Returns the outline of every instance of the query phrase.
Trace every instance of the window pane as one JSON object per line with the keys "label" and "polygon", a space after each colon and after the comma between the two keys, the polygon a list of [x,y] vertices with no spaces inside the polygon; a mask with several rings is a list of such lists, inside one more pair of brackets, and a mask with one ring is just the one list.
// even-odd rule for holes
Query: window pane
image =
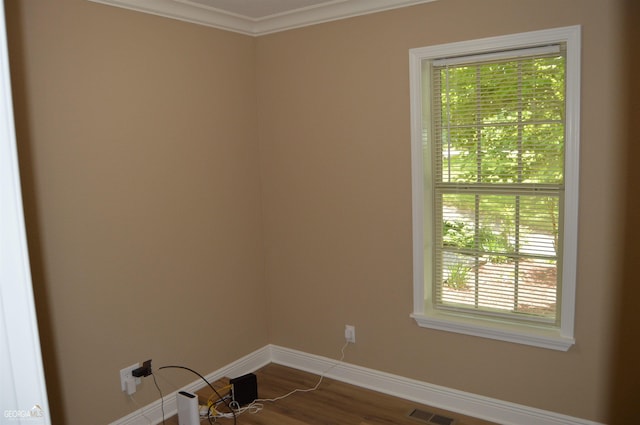
{"label": "window pane", "polygon": [[551,321],[555,320],[557,289],[557,249],[559,206],[558,196],[519,194],[504,195],[487,193],[441,193],[436,205],[442,213],[436,230],[441,236],[439,247],[440,255],[436,262],[437,285],[435,289],[435,298],[439,306],[478,310],[501,314],[533,315]]}
{"label": "window pane", "polygon": [[564,177],[564,125],[557,123],[552,124],[530,125],[523,126],[522,155],[522,167],[523,183],[536,183],[541,184],[545,183],[558,184],[562,184]]}
{"label": "window pane", "polygon": [[477,151],[478,147],[477,134],[475,128],[463,128],[444,131],[442,144],[437,153],[440,160],[436,168],[437,176],[444,182],[456,183],[476,182],[478,173],[477,166]]}
{"label": "window pane", "polygon": [[564,56],[559,56],[533,58],[494,63],[445,67],[438,69],[434,81],[436,90],[441,94],[436,100],[442,104],[442,119],[451,127],[466,126],[470,124],[519,122],[524,121],[564,121],[565,71]]}
{"label": "window pane", "polygon": [[561,123],[546,123],[535,125],[486,125],[476,128],[462,128],[443,130],[441,137],[442,145],[438,147],[436,153],[439,159],[436,169],[437,176],[440,181],[450,183],[500,183],[561,184],[563,180],[564,148],[563,143],[564,129]]}
{"label": "window pane", "polygon": [[437,68],[434,74],[434,90],[440,94],[434,97],[434,127],[436,180],[450,183],[499,183],[562,184],[564,160],[564,74],[565,70],[563,55],[529,58],[492,63],[484,63]]}

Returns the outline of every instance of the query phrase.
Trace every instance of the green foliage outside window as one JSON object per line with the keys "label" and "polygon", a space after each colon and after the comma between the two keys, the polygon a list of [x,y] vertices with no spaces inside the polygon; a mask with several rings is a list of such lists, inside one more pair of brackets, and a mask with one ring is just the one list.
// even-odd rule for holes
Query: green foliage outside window
{"label": "green foliage outside window", "polygon": [[[439,73],[440,95],[435,106],[441,116],[440,151],[435,152],[440,162],[439,175],[443,183],[458,184],[495,184],[499,185],[520,184],[563,184],[564,123],[564,57],[558,56],[444,68]],[[443,205],[470,216],[481,209],[486,219],[477,236],[471,226],[460,227],[462,222],[444,219],[443,234],[445,245],[470,248],[473,238],[479,238],[479,244],[488,248],[492,246],[503,252],[510,252],[509,237],[513,237],[512,224],[515,218],[515,201],[496,202],[497,197],[484,195],[477,197],[451,192],[443,196]],[[527,200],[530,231],[548,234],[554,237],[554,247],[557,247],[559,205],[557,196],[536,196]]]}

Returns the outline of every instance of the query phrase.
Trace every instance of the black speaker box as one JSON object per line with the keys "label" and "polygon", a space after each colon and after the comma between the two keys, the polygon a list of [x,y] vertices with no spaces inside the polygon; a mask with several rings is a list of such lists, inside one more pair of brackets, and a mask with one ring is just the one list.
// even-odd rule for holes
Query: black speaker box
{"label": "black speaker box", "polygon": [[257,399],[257,378],[255,374],[251,373],[236,378],[230,379],[230,383],[232,386],[232,398],[241,406],[248,404]]}

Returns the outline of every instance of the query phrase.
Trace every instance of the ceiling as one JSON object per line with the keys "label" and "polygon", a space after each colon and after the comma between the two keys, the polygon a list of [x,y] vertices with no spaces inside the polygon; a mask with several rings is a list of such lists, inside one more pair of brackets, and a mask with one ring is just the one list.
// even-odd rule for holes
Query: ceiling
{"label": "ceiling", "polygon": [[257,36],[340,19],[429,2],[437,0],[88,0],[95,2],[162,16],[249,35]]}

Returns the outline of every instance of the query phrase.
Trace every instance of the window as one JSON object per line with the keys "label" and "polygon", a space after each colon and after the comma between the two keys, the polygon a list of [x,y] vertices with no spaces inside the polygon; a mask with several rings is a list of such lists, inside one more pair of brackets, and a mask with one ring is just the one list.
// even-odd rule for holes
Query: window
{"label": "window", "polygon": [[566,351],[573,343],[573,327],[577,238],[580,27],[568,27],[415,49],[410,50],[411,81],[414,235],[414,319],[422,326]]}

